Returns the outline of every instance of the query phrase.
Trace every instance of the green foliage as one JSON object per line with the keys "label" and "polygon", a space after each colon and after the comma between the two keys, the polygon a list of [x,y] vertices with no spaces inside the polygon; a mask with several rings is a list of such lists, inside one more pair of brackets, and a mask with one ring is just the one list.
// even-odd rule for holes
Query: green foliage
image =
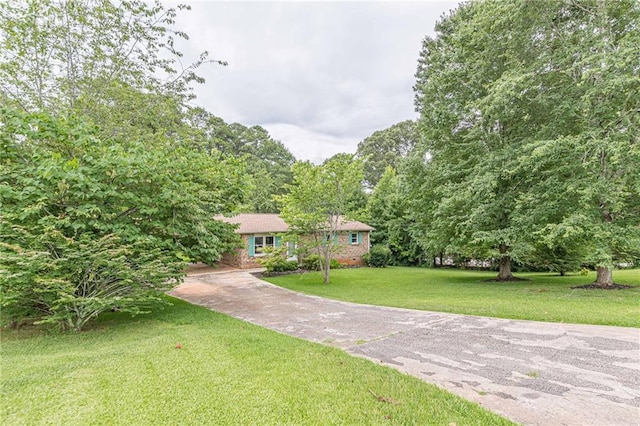
{"label": "green foliage", "polygon": [[563,275],[568,272],[580,271],[583,260],[587,257],[583,246],[575,245],[572,246],[568,245],[562,246],[558,245],[550,247],[546,245],[542,244],[534,248],[531,258],[527,262],[527,264],[539,269],[557,272]]}
{"label": "green foliage", "polygon": [[640,20],[640,5],[635,1],[566,3],[554,1],[536,2],[485,2],[467,2],[437,23],[437,38],[425,38],[418,66],[415,104],[421,115],[420,127],[432,159],[422,166],[422,181],[413,181],[412,193],[422,198],[411,210],[418,227],[423,227],[431,241],[449,251],[472,256],[478,253],[497,259],[506,278],[510,258],[524,262],[544,245],[552,251],[567,249],[602,268],[611,268],[615,262],[634,258],[640,250],[640,231],[637,225],[640,203],[638,171],[640,167],[639,120],[640,96],[637,61],[640,37],[634,29]]}
{"label": "green foliage", "polygon": [[239,146],[237,154],[227,149],[221,149],[221,152],[233,155],[243,155],[247,163],[247,172],[251,176],[253,184],[252,191],[248,194],[245,204],[242,209],[249,212],[266,213],[278,212],[278,207],[273,196],[283,195],[286,191],[286,186],[292,182],[292,174],[291,167],[296,160],[292,153],[279,141],[274,140],[265,129],[259,126],[254,126],[250,128],[235,123],[231,125],[233,138]]}
{"label": "green foliage", "polygon": [[[195,63],[185,66],[181,62],[182,53],[176,49],[176,41],[189,39],[186,34],[172,29],[178,11],[189,7],[166,8],[159,2],[152,3],[136,0],[121,2],[78,0],[72,2],[56,0],[26,0],[0,3],[0,27],[4,30],[0,41],[0,79],[3,91],[14,102],[26,110],[45,110],[56,111],[72,109],[84,116],[91,115],[104,131],[121,129],[130,123],[117,121],[125,114],[128,119],[135,115],[149,126],[157,125],[169,130],[172,126],[171,118],[165,116],[165,121],[155,120],[159,115],[147,113],[149,109],[162,108],[161,103],[176,94],[181,102],[191,98],[190,83],[204,81],[194,71],[207,61],[208,53],[204,51]],[[140,104],[141,110],[121,110],[124,105],[130,105],[124,92],[126,88],[149,94],[150,105]]]}
{"label": "green foliage", "polygon": [[335,259],[331,259],[329,263],[329,265],[330,269],[342,269],[344,266]]}
{"label": "green foliage", "polygon": [[0,139],[6,148],[0,186],[3,196],[4,220],[34,227],[52,227],[71,237],[85,233],[99,235],[116,234],[126,243],[140,242],[172,252],[185,260],[213,262],[238,243],[230,226],[211,219],[212,215],[231,211],[243,198],[244,179],[241,164],[235,160],[218,159],[184,148],[151,147],[133,142],[127,145],[97,139],[92,128],[79,120],[54,118],[43,114],[25,114],[3,110],[0,119],[5,125],[0,129]]}
{"label": "green foliage", "polygon": [[387,246],[379,245],[374,245],[367,254],[363,256],[363,260],[367,266],[377,268],[384,268],[388,266],[390,262],[391,258],[391,250]]}
{"label": "green foliage", "polygon": [[269,248],[265,249],[265,256],[257,258],[257,261],[265,268],[267,273],[293,271],[298,269],[298,262],[294,260],[288,260],[287,251],[287,247],[281,247],[279,248]]}
{"label": "green foliage", "polygon": [[311,271],[320,271],[320,257],[316,254],[309,254],[299,259],[299,264],[301,269]]}
{"label": "green foliage", "polygon": [[313,251],[318,255],[325,284],[329,282],[330,262],[337,248],[334,238],[346,217],[359,208],[358,201],[362,192],[362,162],[352,159],[351,155],[336,155],[318,167],[308,162],[298,162],[293,165],[293,183],[287,186],[289,191],[285,196],[276,197],[282,206],[281,216],[289,224],[291,234],[306,236],[300,242],[307,251]]}
{"label": "green foliage", "polygon": [[363,160],[364,176],[364,180],[367,186],[372,189],[377,186],[387,167],[398,168],[402,159],[410,155],[415,153],[416,148],[420,149],[420,135],[416,122],[411,120],[407,120],[396,124],[387,129],[375,132],[370,136],[366,138],[358,144],[356,156]]}
{"label": "green foliage", "polygon": [[192,139],[191,145],[195,148],[210,153],[220,152],[228,156],[244,159],[247,164],[246,172],[251,178],[251,188],[243,205],[239,210],[247,212],[270,213],[278,212],[278,207],[272,196],[277,195],[283,195],[286,191],[286,185],[291,183],[292,177],[291,167],[296,159],[282,143],[273,139],[264,128],[257,126],[247,127],[239,123],[227,124],[220,118],[215,116],[200,108],[191,108],[187,114],[187,120],[196,135]]}
{"label": "green foliage", "polygon": [[[131,142],[126,145],[99,139],[91,126],[78,119],[52,117],[45,114],[30,114],[0,109],[0,164],[1,218],[4,264],[0,269],[12,273],[3,275],[4,286],[20,277],[6,303],[8,311],[28,313],[49,322],[58,321],[77,330],[98,313],[115,305],[125,305],[132,313],[135,300],[143,304],[157,299],[157,292],[167,288],[167,282],[177,283],[184,273],[176,265],[187,260],[199,260],[211,263],[238,244],[238,238],[229,225],[212,220],[213,215],[229,211],[242,200],[244,183],[241,165],[237,161],[218,159],[184,148],[167,149]],[[42,292],[42,298],[28,295],[36,290]],[[133,290],[129,294],[120,289],[126,286]],[[102,263],[100,256],[114,256]],[[45,287],[38,290],[39,281]]]}
{"label": "green foliage", "polygon": [[33,235],[26,229],[17,227],[1,231],[3,240],[20,241],[22,246],[0,243],[0,284],[2,291],[0,302],[3,313],[3,322],[17,323],[25,319],[31,319],[38,323],[58,323],[65,329],[80,331],[88,321],[108,310],[117,310],[134,314],[143,313],[146,306],[167,304],[162,294],[174,286],[183,264],[172,259],[159,249],[150,249],[140,244],[124,245],[117,237],[109,234],[96,239],[84,233],[76,238],[65,237],[60,231],[49,230],[44,234]]}
{"label": "green foliage", "polygon": [[311,254],[305,256],[300,259],[300,265],[301,269],[312,271],[320,271],[320,259],[319,255],[315,254]]}
{"label": "green foliage", "polygon": [[[310,254],[301,258],[300,263],[300,268],[304,270],[311,271],[322,271],[322,265],[320,260],[320,256],[316,254]],[[329,269],[340,269],[344,267],[335,259],[331,259],[329,262]]]}
{"label": "green foliage", "polygon": [[230,226],[212,219],[217,214],[232,212],[243,202],[249,183],[244,174],[243,161],[202,150],[208,135],[191,120],[198,113],[186,104],[193,96],[190,84],[204,82],[194,71],[208,60],[205,51],[196,62],[184,68],[174,42],[188,35],[171,29],[178,11],[160,4],[134,0],[115,4],[109,1],[25,1],[0,3],[0,101],[0,199],[3,252],[3,283],[11,292],[2,303],[13,318],[25,316],[78,329],[102,311],[115,306],[136,314],[148,302],[158,302],[157,293],[181,280],[184,272],[175,265],[187,261],[214,262],[241,242]]}
{"label": "green foliage", "polygon": [[404,175],[397,175],[395,169],[389,166],[385,171],[368,200],[367,207],[367,223],[376,229],[371,233],[372,243],[381,244],[389,247],[391,255],[390,264],[410,266],[424,263],[426,255],[422,247],[411,232],[413,224],[409,216],[409,198],[405,193]]}
{"label": "green foliage", "polygon": [[[636,58],[640,55],[640,34],[633,29],[640,21],[640,4],[631,1],[610,2],[588,2],[580,7],[576,5],[560,7],[549,12],[552,16],[562,14],[567,17],[554,27],[544,26],[545,35],[564,41],[559,43],[546,39],[540,42],[540,48],[556,66],[550,73],[532,73],[528,76],[529,84],[538,87],[563,87],[562,92],[539,100],[545,104],[530,103],[528,110],[544,108],[548,123],[531,138],[520,159],[519,167],[531,175],[526,184],[529,191],[519,200],[522,219],[547,246],[566,248],[581,255],[582,261],[600,268],[611,269],[616,263],[633,261],[640,253],[640,230],[637,219],[640,214],[640,119],[637,112],[640,107],[640,81]],[[506,94],[499,94],[501,102]]]}
{"label": "green foliage", "polygon": [[[447,251],[471,255],[482,251],[505,262],[498,276],[505,279],[510,277],[510,259],[519,257],[526,246],[520,232],[514,224],[512,214],[520,189],[521,177],[510,170],[509,164],[521,141],[521,128],[509,119],[488,114],[484,103],[496,79],[509,71],[508,57],[501,50],[505,44],[500,41],[503,34],[490,27],[488,16],[483,14],[484,3],[465,3],[436,25],[437,39],[425,38],[418,67],[416,91],[416,105],[421,113],[421,128],[431,159],[422,168],[422,178],[413,184],[427,186],[426,191],[412,190],[421,200],[414,211],[415,221],[434,235],[434,243],[446,242]],[[424,247],[428,250],[436,247]]]}

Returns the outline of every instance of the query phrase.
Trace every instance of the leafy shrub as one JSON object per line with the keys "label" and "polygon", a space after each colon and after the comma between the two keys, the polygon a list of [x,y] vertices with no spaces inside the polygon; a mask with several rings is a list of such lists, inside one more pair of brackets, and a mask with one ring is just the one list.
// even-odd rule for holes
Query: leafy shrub
{"label": "leafy shrub", "polygon": [[49,230],[42,234],[34,234],[23,228],[10,227],[0,221],[3,236],[16,241],[21,236],[24,245],[0,243],[0,287],[4,289],[0,297],[0,306],[3,311],[3,321],[16,324],[27,319],[40,323],[58,324],[64,329],[81,330],[87,322],[103,312],[115,309],[133,314],[145,313],[150,306],[168,304],[163,294],[176,284],[183,265],[170,259],[158,249],[151,250],[144,246],[123,244],[116,235],[107,235],[98,239],[84,235],[77,238],[70,238],[55,230]]}
{"label": "leafy shrub", "polygon": [[307,270],[311,270],[316,271],[320,270],[320,263],[319,256],[315,254],[310,254],[312,255],[308,255],[301,259],[300,264],[301,269]]}
{"label": "leafy shrub", "polygon": [[343,265],[339,263],[336,259],[331,259],[330,264],[330,269],[339,269],[343,268]]}
{"label": "leafy shrub", "polygon": [[258,259],[258,262],[265,268],[267,273],[292,271],[297,269],[298,265],[296,261],[291,261],[287,260],[287,247],[280,247],[282,248],[270,249],[266,249],[266,253],[264,257]]}
{"label": "leafy shrub", "polygon": [[380,268],[388,266],[391,256],[391,251],[387,246],[377,245],[371,248],[369,253],[368,253],[363,256],[363,260],[367,266],[372,267],[378,267]]}
{"label": "leafy shrub", "polygon": [[51,116],[45,113],[26,113],[0,106],[0,297],[1,321],[18,324],[24,321],[59,324],[65,328],[79,330],[102,312],[116,308],[123,312],[141,313],[149,310],[149,306],[166,304],[163,293],[182,280],[184,260],[213,262],[240,242],[231,225],[212,219],[214,214],[232,210],[242,199],[244,182],[241,164],[233,160],[214,158],[187,147],[174,147],[155,140],[139,140],[99,139],[101,131],[81,118]]}
{"label": "leafy shrub", "polygon": [[[300,268],[305,270],[318,271],[320,270],[320,257],[316,254],[308,255],[301,259],[300,264]],[[331,259],[330,264],[330,269],[339,269],[343,267],[336,259]]]}

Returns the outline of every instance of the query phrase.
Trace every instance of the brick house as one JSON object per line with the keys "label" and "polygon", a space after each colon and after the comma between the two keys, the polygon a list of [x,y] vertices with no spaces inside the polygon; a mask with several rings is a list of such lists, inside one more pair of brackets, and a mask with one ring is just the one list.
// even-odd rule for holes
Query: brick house
{"label": "brick house", "polygon": [[[257,261],[264,254],[264,249],[268,247],[279,247],[283,244],[281,235],[289,230],[287,223],[277,214],[270,214],[257,213],[253,214],[241,214],[231,217],[216,216],[217,220],[239,225],[235,232],[241,235],[242,246],[237,252],[225,254],[220,262],[224,264],[244,269],[262,267]],[[348,265],[363,265],[362,256],[369,252],[370,242],[370,232],[375,229],[361,222],[355,221],[346,221],[341,223],[337,235],[334,235],[334,243],[338,245],[334,258],[340,263]],[[289,253],[293,256],[295,247],[289,247]]]}

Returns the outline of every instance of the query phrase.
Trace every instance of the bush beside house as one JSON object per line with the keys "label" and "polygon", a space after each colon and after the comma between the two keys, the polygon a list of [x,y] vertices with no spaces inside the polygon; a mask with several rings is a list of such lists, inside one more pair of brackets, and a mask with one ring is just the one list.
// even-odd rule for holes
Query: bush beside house
{"label": "bush beside house", "polygon": [[390,249],[386,246],[380,245],[374,245],[370,250],[370,252],[363,256],[363,260],[366,266],[372,267],[381,268],[388,266],[391,258],[391,253]]}

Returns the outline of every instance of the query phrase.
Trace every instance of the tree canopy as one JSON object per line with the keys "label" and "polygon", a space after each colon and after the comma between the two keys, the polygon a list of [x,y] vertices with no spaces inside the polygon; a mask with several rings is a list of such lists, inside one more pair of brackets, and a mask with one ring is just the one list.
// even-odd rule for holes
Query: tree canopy
{"label": "tree canopy", "polygon": [[406,120],[383,130],[377,131],[360,142],[357,147],[356,156],[363,161],[365,184],[371,189],[376,186],[384,173],[386,168],[390,166],[396,169],[399,167],[401,160],[411,154],[419,144],[420,136],[416,122],[412,120]]}
{"label": "tree canopy", "polygon": [[242,158],[247,163],[246,171],[250,178],[251,188],[240,210],[247,212],[264,213],[274,213],[279,211],[273,197],[285,193],[285,185],[291,183],[292,177],[291,167],[296,160],[292,153],[279,141],[273,139],[265,129],[260,126],[247,127],[239,123],[228,124],[222,119],[201,108],[191,108],[188,112],[188,122],[196,131],[197,137],[192,138],[192,144],[196,149],[211,153],[221,153],[236,158]]}
{"label": "tree canopy", "polygon": [[388,166],[374,189],[367,202],[367,213],[366,222],[376,229],[371,232],[371,240],[373,244],[387,246],[390,252],[390,262],[395,265],[407,265],[412,266],[424,264],[426,260],[426,253],[412,233],[413,224],[408,214],[410,198],[407,192],[406,175],[403,169],[399,174],[392,166]]}
{"label": "tree canopy", "polygon": [[485,251],[501,260],[499,279],[510,279],[509,259],[527,260],[541,243],[549,248],[585,246],[584,260],[599,267],[598,284],[612,284],[610,272],[614,263],[637,256],[640,251],[638,234],[640,147],[638,136],[640,101],[638,66],[640,7],[636,1],[530,2],[514,1],[467,2],[437,23],[437,37],[424,39],[417,72],[416,107],[421,115],[420,125],[432,160],[428,166],[431,185],[422,202],[432,214],[431,227],[439,227],[439,240],[462,251]]}
{"label": "tree canopy", "polygon": [[171,28],[177,12],[186,7],[166,8],[158,2],[152,4],[136,0],[116,4],[106,1],[25,1],[0,3],[0,97],[3,104],[0,114],[0,201],[1,267],[3,319],[54,322],[79,331],[89,319],[112,307],[137,314],[150,304],[164,301],[158,295],[184,277],[184,261],[214,262],[240,242],[230,226],[213,219],[216,214],[230,213],[243,204],[250,187],[243,159],[201,149],[207,135],[195,125],[197,112],[186,102],[193,98],[191,84],[203,81],[194,71],[206,61],[206,52],[194,63],[183,69],[179,60],[181,54],[174,46],[175,39],[188,36]]}
{"label": "tree canopy", "polygon": [[196,68],[207,61],[208,52],[203,52],[198,61],[184,68],[179,60],[183,54],[175,48],[175,39],[188,39],[187,34],[172,29],[178,11],[190,8],[184,5],[166,9],[158,0],[151,3],[139,0],[132,0],[116,3],[106,0],[91,1],[87,0],[68,1],[50,0],[22,0],[0,4],[2,35],[0,39],[0,77],[3,91],[15,102],[27,110],[40,110],[75,109],[86,115],[110,103],[114,89],[118,94],[123,86],[158,95],[170,93],[179,94],[182,100],[192,98],[190,83],[204,81],[195,72]]}

